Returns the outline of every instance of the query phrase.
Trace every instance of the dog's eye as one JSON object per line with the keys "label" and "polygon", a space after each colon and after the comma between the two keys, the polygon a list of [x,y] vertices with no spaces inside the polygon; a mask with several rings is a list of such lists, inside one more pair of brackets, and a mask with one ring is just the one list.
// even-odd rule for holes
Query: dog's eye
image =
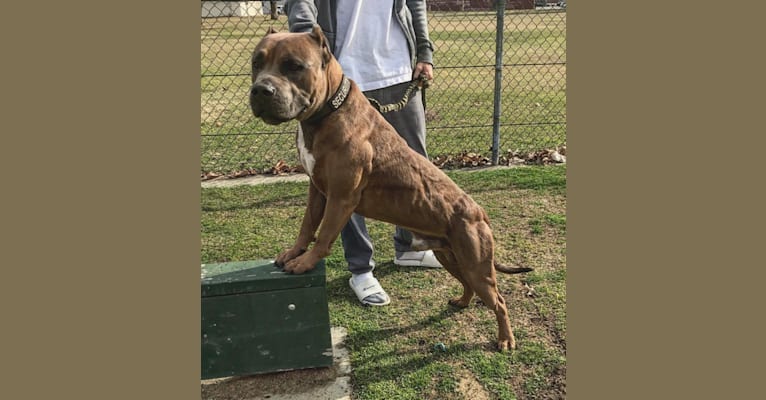
{"label": "dog's eye", "polygon": [[296,61],[292,60],[287,60],[283,62],[282,66],[283,70],[290,72],[298,72],[303,70],[304,69],[304,65]]}
{"label": "dog's eye", "polygon": [[253,70],[257,70],[261,68],[262,66],[262,57],[255,57],[252,61],[252,65],[251,65]]}
{"label": "dog's eye", "polygon": [[253,57],[252,56],[251,66],[253,70],[257,70],[261,68],[262,66],[263,60],[265,57],[263,50],[259,52],[255,53]]}

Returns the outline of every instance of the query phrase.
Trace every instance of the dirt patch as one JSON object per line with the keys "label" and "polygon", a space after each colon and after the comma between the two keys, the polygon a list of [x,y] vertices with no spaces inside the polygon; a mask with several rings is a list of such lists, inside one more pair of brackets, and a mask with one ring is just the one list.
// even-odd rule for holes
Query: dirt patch
{"label": "dirt patch", "polygon": [[458,385],[458,391],[465,399],[478,400],[490,400],[490,395],[476,378],[473,374],[463,369],[460,374]]}

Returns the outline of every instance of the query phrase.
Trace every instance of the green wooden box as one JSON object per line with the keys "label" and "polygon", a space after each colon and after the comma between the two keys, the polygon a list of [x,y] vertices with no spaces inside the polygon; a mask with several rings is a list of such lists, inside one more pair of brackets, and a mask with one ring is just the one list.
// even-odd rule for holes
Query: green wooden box
{"label": "green wooden box", "polygon": [[330,366],[333,362],[326,288],[324,260],[320,261],[312,271],[299,275],[287,274],[273,264],[272,260],[256,260],[202,265],[201,290],[201,319],[202,379],[246,375],[296,369]]}

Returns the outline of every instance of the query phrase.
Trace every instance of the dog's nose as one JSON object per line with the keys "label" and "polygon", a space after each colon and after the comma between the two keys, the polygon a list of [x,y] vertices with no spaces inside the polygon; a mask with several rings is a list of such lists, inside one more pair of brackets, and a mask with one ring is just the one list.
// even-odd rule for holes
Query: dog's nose
{"label": "dog's nose", "polygon": [[265,82],[256,83],[252,86],[251,91],[251,96],[263,96],[270,97],[274,95],[276,90],[272,85]]}

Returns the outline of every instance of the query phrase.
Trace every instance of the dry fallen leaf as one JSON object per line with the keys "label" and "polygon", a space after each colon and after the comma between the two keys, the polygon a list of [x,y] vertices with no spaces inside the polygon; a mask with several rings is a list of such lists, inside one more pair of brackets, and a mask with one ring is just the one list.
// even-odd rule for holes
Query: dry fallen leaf
{"label": "dry fallen leaf", "polygon": [[531,297],[536,297],[537,294],[536,293],[534,288],[528,285],[528,283],[524,283],[524,288],[526,291],[526,296]]}

